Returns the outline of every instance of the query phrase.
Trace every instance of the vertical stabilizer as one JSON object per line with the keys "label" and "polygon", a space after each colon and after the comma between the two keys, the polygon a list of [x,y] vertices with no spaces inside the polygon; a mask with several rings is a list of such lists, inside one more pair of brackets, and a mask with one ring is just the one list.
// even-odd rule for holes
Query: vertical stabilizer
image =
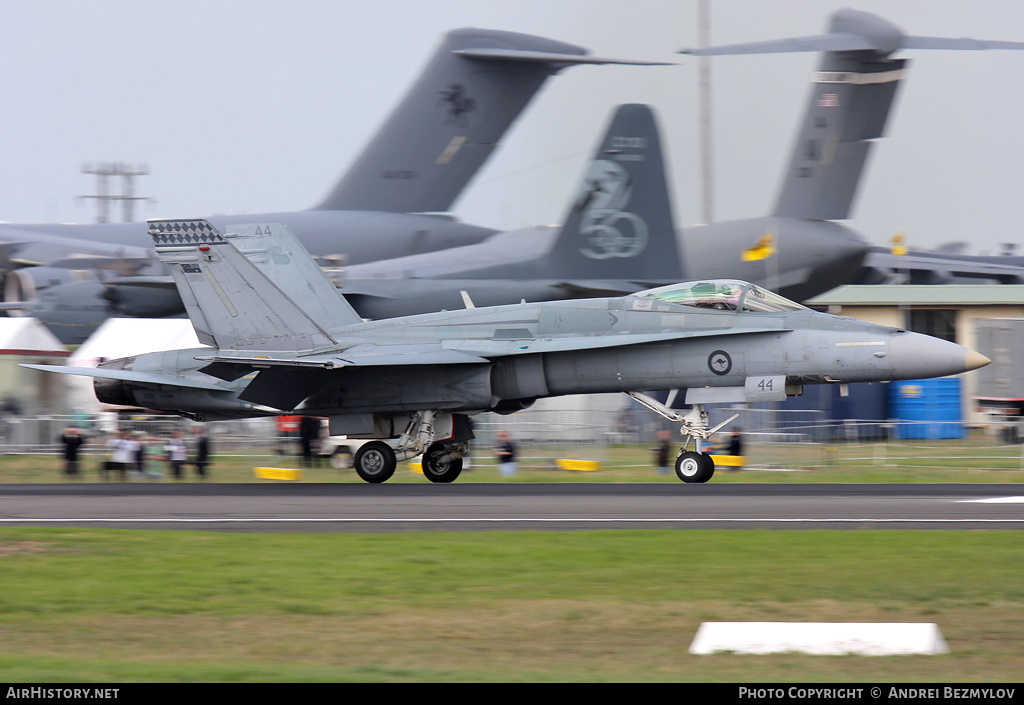
{"label": "vertical stabilizer", "polygon": [[224,236],[283,293],[299,305],[307,315],[329,331],[363,321],[288,228],[283,223],[253,223],[249,224],[233,224]]}
{"label": "vertical stabilizer", "polygon": [[[149,222],[149,232],[154,241],[159,259],[167,266],[174,279],[200,342],[224,350],[275,351],[292,352],[312,350],[330,345],[336,342],[321,323],[315,320],[294,300],[257,268],[233,243],[204,220],[155,220]],[[301,291],[302,261],[312,258],[305,251],[297,252],[289,263],[283,249],[274,253],[281,261],[276,273],[289,280],[292,293]],[[286,244],[295,237],[283,229],[266,236]],[[319,270],[318,275],[330,284]],[[268,251],[275,252],[271,243]]]}
{"label": "vertical stabilizer", "polygon": [[906,59],[880,60],[874,52],[866,51],[826,52],[819,71],[813,75],[809,102],[772,215],[810,220],[840,220],[849,218],[853,202],[873,140],[882,137],[896,92],[905,71]]}
{"label": "vertical stabilizer", "polygon": [[507,129],[549,77],[570,64],[642,63],[590,57],[582,47],[534,36],[504,31],[466,28],[448,32],[432,59],[400,104],[317,210],[364,210],[398,212],[446,212],[497,146]]}
{"label": "vertical stabilizer", "polygon": [[658,130],[651,110],[647,105],[629,104],[619,106],[590,164],[556,241],[545,263],[549,277],[568,280],[595,279],[647,281],[679,280],[683,275]]}
{"label": "vertical stabilizer", "polygon": [[692,55],[740,55],[818,51],[824,52],[820,70],[813,75],[810,102],[772,215],[807,220],[839,220],[848,218],[872,140],[882,137],[895,95],[906,68],[906,60],[888,58],[898,49],[1007,50],[1024,50],[1024,42],[905,35],[897,26],[876,15],[858,10],[842,9],[832,14],[827,34],[685,50]]}

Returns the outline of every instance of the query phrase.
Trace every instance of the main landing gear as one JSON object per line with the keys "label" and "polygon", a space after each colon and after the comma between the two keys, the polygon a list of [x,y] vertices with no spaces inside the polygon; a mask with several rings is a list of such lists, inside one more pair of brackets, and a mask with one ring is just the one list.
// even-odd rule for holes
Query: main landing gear
{"label": "main landing gear", "polygon": [[[634,399],[661,416],[681,424],[681,431],[686,438],[675,462],[675,471],[678,478],[686,483],[704,483],[711,479],[714,473],[715,465],[711,455],[703,451],[704,442],[720,429],[737,418],[738,414],[734,415],[714,428],[708,428],[708,415],[702,404],[693,404],[693,408],[682,414],[641,393],[627,393]],[[694,445],[694,451],[687,450],[692,440]]]}
{"label": "main landing gear", "polygon": [[[444,434],[450,438],[468,435],[464,432],[456,435],[455,430],[460,424],[450,413],[446,418],[433,411],[414,413],[404,432],[393,445],[379,440],[364,444],[356,453],[353,459],[354,468],[361,479],[370,483],[383,483],[393,476],[398,462],[423,454],[422,465],[424,476],[433,483],[451,483],[458,477],[463,467],[463,458],[469,450],[468,440],[455,440],[435,441],[435,436]],[[469,422],[462,417],[468,427]]]}

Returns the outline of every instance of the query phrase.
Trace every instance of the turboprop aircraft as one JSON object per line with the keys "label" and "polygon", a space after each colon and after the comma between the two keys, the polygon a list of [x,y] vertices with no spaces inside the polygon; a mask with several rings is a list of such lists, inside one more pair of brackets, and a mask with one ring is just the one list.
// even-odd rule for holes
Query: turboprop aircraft
{"label": "turboprop aircraft", "polygon": [[[208,420],[300,413],[329,418],[331,433],[377,439],[362,446],[353,459],[358,475],[367,482],[384,482],[394,473],[397,461],[423,454],[424,475],[433,482],[451,482],[459,475],[472,433],[469,416],[486,411],[509,413],[527,407],[537,398],[586,393],[625,392],[680,425],[687,439],[676,461],[676,474],[685,482],[707,482],[715,468],[703,445],[722,425],[710,429],[704,403],[783,400],[809,384],[896,380],[956,374],[988,364],[988,358],[958,345],[920,334],[815,312],[757,286],[736,280],[706,280],[672,285],[617,297],[472,308],[364,323],[284,224],[253,224],[224,235],[205,220],[149,221],[158,256],[171,271],[199,339],[206,347],[145,354],[106,362],[95,368],[25,365],[34,369],[95,377],[96,396],[105,403],[143,407]],[[651,389],[682,389],[692,409],[683,415],[639,393]]]}
{"label": "turboprop aircraft", "polygon": [[[498,145],[506,131],[548,79],[566,67],[589,64],[658,64],[592,56],[582,47],[540,37],[504,31],[469,28],[449,31],[419,78],[367,146],[324,200],[309,210],[286,213],[210,217],[219,229],[246,222],[285,222],[311,252],[326,263],[358,263],[444,249],[480,241],[497,231],[459,222],[445,213]],[[174,287],[163,288],[163,272],[149,248],[144,223],[113,224],[0,224],[0,271],[6,273],[2,296],[10,315],[35,315],[66,343],[79,343],[110,315],[160,317],[184,313]],[[47,290],[53,292],[42,306],[31,306]]]}

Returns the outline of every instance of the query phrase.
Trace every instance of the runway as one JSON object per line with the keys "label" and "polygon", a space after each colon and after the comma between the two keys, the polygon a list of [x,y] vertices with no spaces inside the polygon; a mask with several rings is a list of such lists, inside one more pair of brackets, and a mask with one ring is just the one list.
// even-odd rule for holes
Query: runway
{"label": "runway", "polygon": [[1012,484],[718,484],[694,485],[667,483],[457,483],[449,485],[381,484],[108,484],[0,485],[0,526],[73,526],[103,528],[189,529],[272,532],[382,532],[386,531],[662,529],[851,529],[855,528],[916,529],[1024,529],[1024,486]]}

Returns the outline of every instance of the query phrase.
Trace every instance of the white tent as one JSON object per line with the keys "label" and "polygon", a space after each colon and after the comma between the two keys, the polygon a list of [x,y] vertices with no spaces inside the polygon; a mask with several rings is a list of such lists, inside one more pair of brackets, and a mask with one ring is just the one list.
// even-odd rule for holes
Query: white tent
{"label": "white tent", "polygon": [[18,367],[19,363],[63,364],[68,352],[64,345],[46,328],[37,319],[25,317],[2,317],[0,321],[0,394],[4,406],[11,404],[17,407],[22,414],[60,411],[62,395],[65,388],[63,382],[54,375]]}
{"label": "white tent", "polygon": [[21,317],[2,317],[0,321],[0,355],[36,355],[41,354],[67,356],[67,350],[53,334],[35,318]]}

